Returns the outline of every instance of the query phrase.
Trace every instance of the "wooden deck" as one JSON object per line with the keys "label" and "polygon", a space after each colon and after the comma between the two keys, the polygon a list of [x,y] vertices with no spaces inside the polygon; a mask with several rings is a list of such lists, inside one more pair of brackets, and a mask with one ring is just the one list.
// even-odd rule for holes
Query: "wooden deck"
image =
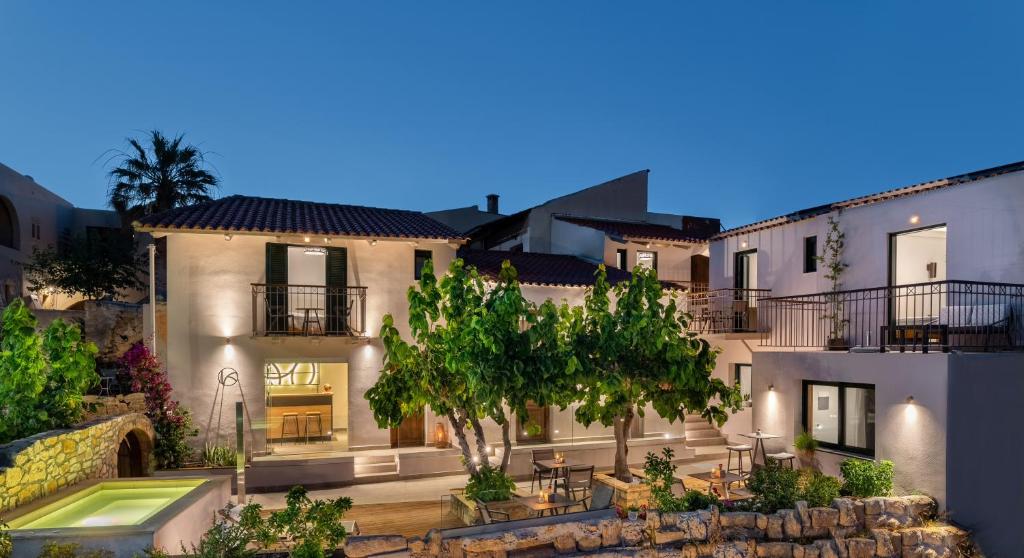
{"label": "wooden deck", "polygon": [[441,500],[379,504],[355,505],[346,514],[344,519],[356,521],[361,534],[399,534],[407,537],[425,535],[430,529],[463,526],[459,518],[449,513],[442,517],[442,511],[447,512],[447,509],[442,510]]}

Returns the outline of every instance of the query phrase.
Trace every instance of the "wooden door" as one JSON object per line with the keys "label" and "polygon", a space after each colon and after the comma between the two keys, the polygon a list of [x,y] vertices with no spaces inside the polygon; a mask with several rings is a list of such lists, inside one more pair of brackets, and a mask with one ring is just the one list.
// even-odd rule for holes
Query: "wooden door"
{"label": "wooden door", "polygon": [[[515,422],[516,430],[516,441],[520,444],[528,444],[547,443],[549,440],[549,408],[546,406],[540,406],[531,402],[527,404],[527,417],[518,417]],[[539,432],[532,434],[526,431],[527,425],[533,424],[541,426]],[[526,419],[525,423],[522,418]]]}
{"label": "wooden door", "polygon": [[425,431],[424,416],[422,412],[415,415],[405,418],[398,428],[390,428],[390,442],[392,448],[421,446],[425,446]]}
{"label": "wooden door", "polygon": [[702,284],[706,287],[708,285],[710,276],[709,269],[710,268],[708,256],[700,255],[692,255],[690,259],[690,281],[693,283],[697,283]]}

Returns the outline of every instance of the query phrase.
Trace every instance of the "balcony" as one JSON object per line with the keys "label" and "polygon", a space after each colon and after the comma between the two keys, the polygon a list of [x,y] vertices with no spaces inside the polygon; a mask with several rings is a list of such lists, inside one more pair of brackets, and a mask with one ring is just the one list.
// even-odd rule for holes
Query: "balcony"
{"label": "balcony", "polygon": [[967,351],[1024,350],[1024,285],[951,280],[933,282],[782,297],[766,298],[760,301],[760,322],[762,334],[762,346],[843,350],[851,348],[870,348],[883,352],[887,350],[921,352],[959,350]]}
{"label": "balcony", "polygon": [[691,316],[690,329],[698,333],[707,334],[736,333],[748,333],[760,331],[758,318],[761,301],[771,295],[769,289],[720,289],[710,290],[704,289],[694,289],[687,292],[684,298],[684,308]]}
{"label": "balcony", "polygon": [[366,287],[329,287],[313,285],[282,285],[252,284],[252,310],[253,336],[343,336],[356,337],[365,335]]}

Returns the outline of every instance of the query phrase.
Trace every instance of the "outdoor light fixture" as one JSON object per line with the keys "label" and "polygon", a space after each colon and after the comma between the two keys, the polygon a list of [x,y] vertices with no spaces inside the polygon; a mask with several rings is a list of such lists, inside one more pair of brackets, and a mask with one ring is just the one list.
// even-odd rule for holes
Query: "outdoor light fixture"
{"label": "outdoor light fixture", "polygon": [[329,244],[331,241],[329,237],[324,237],[324,239],[323,239],[325,244]]}
{"label": "outdoor light fixture", "polygon": [[233,237],[234,236],[230,233],[226,233],[224,236],[224,238],[226,241],[230,241]]}
{"label": "outdoor light fixture", "polygon": [[774,384],[770,384],[768,389],[770,390],[768,391],[774,391],[775,389],[775,388]]}
{"label": "outdoor light fixture", "polygon": [[371,246],[376,246],[378,242],[378,240],[376,239],[372,239],[370,242]]}
{"label": "outdoor light fixture", "polygon": [[740,245],[741,245],[741,248],[746,248],[748,245],[747,241],[742,241]]}
{"label": "outdoor light fixture", "polygon": [[304,254],[308,255],[319,256],[325,256],[327,253],[327,249],[322,247],[316,247],[312,246],[304,248]]}
{"label": "outdoor light fixture", "polygon": [[915,214],[910,216],[909,220],[910,224],[918,224],[920,221],[920,216]]}
{"label": "outdoor light fixture", "polygon": [[907,404],[913,404],[915,401],[915,399],[913,395],[909,395],[905,400]]}
{"label": "outdoor light fixture", "polygon": [[310,241],[311,240],[309,236],[305,236],[304,238],[304,242],[309,243]]}

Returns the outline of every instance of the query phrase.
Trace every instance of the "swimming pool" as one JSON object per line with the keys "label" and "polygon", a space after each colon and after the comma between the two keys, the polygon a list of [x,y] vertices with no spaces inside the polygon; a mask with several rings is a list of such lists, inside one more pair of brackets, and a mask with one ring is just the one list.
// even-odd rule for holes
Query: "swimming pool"
{"label": "swimming pool", "polygon": [[89,481],[15,511],[15,515],[7,520],[14,543],[14,557],[35,557],[44,542],[77,542],[88,548],[112,550],[116,557],[130,557],[148,547],[176,550],[184,543],[198,542],[198,538],[212,523],[216,511],[230,501],[230,477],[179,477],[171,478],[118,479]]}

